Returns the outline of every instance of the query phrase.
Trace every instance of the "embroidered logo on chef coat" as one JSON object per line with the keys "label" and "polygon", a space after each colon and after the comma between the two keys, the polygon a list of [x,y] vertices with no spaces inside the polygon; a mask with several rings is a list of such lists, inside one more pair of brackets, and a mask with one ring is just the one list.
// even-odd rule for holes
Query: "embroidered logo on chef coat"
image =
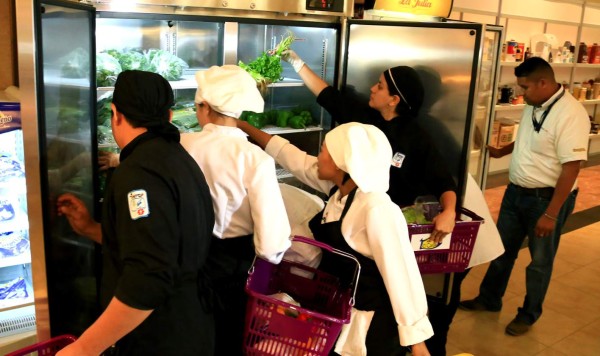
{"label": "embroidered logo on chef coat", "polygon": [[139,190],[133,190],[128,193],[128,202],[130,213],[132,220],[137,220],[137,219],[149,216],[150,210],[148,205],[147,192],[141,189]]}
{"label": "embroidered logo on chef coat", "polygon": [[393,156],[391,164],[392,166],[400,168],[402,165],[405,158],[405,155],[399,152],[396,152]]}

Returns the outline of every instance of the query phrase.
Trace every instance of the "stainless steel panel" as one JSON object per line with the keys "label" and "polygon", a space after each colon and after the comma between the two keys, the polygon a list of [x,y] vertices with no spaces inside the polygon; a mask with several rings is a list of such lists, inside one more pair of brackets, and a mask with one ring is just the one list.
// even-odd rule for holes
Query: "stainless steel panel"
{"label": "stainless steel panel", "polygon": [[39,163],[40,159],[37,112],[38,108],[37,99],[35,69],[37,65],[35,53],[36,42],[35,38],[34,1],[20,1],[15,3],[16,17],[20,20],[16,22],[17,32],[19,83],[21,98],[21,109],[22,117],[27,119],[22,121],[27,189],[27,201],[32,262],[32,271],[38,339],[43,340],[50,338],[50,330],[46,270],[46,264],[44,246],[44,234],[42,205],[44,201],[42,197],[40,171]]}
{"label": "stainless steel panel", "polygon": [[345,72],[345,85],[361,94],[363,100],[367,101],[371,86],[375,84],[385,69],[399,65],[409,65],[417,70],[425,87],[425,99],[418,119],[420,124],[429,131],[449,168],[459,185],[459,204],[460,204],[468,157],[467,151],[471,133],[471,124],[472,106],[477,78],[476,69],[478,65],[481,25],[477,24],[465,25],[439,24],[388,23],[363,21],[349,25],[349,41],[347,51],[347,66]]}
{"label": "stainless steel panel", "polygon": [[[350,0],[326,0],[330,6],[330,10],[319,11],[311,10],[307,10],[307,1],[305,0],[205,0],[201,2],[194,0],[139,0],[126,2],[122,0],[95,0],[94,3],[111,6],[113,10],[117,9],[121,9],[125,11],[136,5],[156,5],[165,7],[170,6],[181,8],[196,7],[214,9],[235,10],[239,10],[255,12],[274,12],[300,14],[313,14],[343,16],[351,16],[353,11],[353,6],[354,2]],[[308,2],[311,6],[315,0],[312,0]]]}

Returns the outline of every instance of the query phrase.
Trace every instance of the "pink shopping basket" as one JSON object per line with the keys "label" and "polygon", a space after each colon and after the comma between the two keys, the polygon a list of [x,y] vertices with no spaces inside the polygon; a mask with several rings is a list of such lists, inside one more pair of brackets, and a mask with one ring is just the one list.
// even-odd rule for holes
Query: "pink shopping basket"
{"label": "pink shopping basket", "polygon": [[[474,245],[480,226],[485,220],[473,212],[465,208],[461,208],[457,210],[458,218],[451,235],[445,238],[451,238],[449,249],[440,250],[418,251],[415,252],[416,257],[419,268],[422,274],[460,272],[465,270],[470,260]],[[411,241],[414,234],[430,234],[433,230],[433,224],[409,224],[408,228]],[[465,216],[471,219],[470,221],[459,220],[461,216]]]}
{"label": "pink shopping basket", "polygon": [[[244,349],[246,355],[278,355],[307,356],[328,355],[341,331],[342,325],[349,322],[361,266],[354,256],[309,238],[295,236],[294,240],[320,247],[323,250],[353,260],[357,265],[350,285],[341,285],[339,278],[319,270],[298,263],[285,260],[276,265],[257,257],[250,271],[245,290],[249,294],[246,316],[244,336]],[[271,297],[275,293],[286,293],[301,305],[299,306]]]}
{"label": "pink shopping basket", "polygon": [[40,342],[10,353],[4,356],[23,356],[35,353],[39,356],[53,356],[59,351],[76,340],[76,337],[72,335],[61,335],[42,342]]}

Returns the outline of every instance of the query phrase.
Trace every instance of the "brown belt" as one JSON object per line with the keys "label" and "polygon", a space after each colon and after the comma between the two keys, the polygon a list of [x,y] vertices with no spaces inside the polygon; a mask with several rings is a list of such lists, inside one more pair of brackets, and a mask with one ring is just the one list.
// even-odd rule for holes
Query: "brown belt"
{"label": "brown belt", "polygon": [[540,197],[542,198],[551,199],[554,193],[554,189],[553,187],[531,188],[527,188],[515,185],[516,184],[510,183],[511,186],[517,189],[518,192],[523,195]]}

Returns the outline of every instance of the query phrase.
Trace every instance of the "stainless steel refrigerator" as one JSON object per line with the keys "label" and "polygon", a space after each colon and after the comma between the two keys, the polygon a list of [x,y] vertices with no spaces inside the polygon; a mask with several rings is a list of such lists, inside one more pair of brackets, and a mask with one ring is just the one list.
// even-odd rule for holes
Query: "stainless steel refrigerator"
{"label": "stainless steel refrigerator", "polygon": [[[97,102],[112,91],[112,86],[96,86],[97,53],[111,49],[158,48],[181,57],[188,65],[179,79],[171,82],[177,101],[190,101],[195,91],[194,72],[212,65],[237,64],[239,60],[247,62],[274,46],[291,30],[298,39],[292,47],[326,81],[343,89],[352,86],[360,92],[367,94],[383,69],[401,64],[414,66],[420,73],[428,91],[420,120],[434,138],[459,185],[462,197],[474,125],[473,118],[482,59],[483,25],[460,23],[418,23],[351,20],[353,2],[349,0],[303,1],[205,1],[200,6],[198,1],[88,1],[83,4],[75,1],[38,0],[31,2],[17,2],[20,87],[23,93],[22,112],[29,121],[23,123],[32,257],[32,270],[39,339],[66,333],[81,333],[98,314],[96,299],[99,268],[98,247],[72,232],[64,218],[56,216],[56,196],[64,192],[72,192],[85,198],[86,204],[97,215],[100,199],[100,182],[96,159],[99,149],[110,148],[98,142]],[[301,107],[311,112],[315,122],[305,129],[267,127],[268,132],[282,135],[312,154],[318,153],[323,136],[332,126],[331,120],[289,65],[284,64],[283,80],[270,85],[265,96],[266,108],[283,109]],[[280,172],[281,181],[293,182],[286,172]]]}

